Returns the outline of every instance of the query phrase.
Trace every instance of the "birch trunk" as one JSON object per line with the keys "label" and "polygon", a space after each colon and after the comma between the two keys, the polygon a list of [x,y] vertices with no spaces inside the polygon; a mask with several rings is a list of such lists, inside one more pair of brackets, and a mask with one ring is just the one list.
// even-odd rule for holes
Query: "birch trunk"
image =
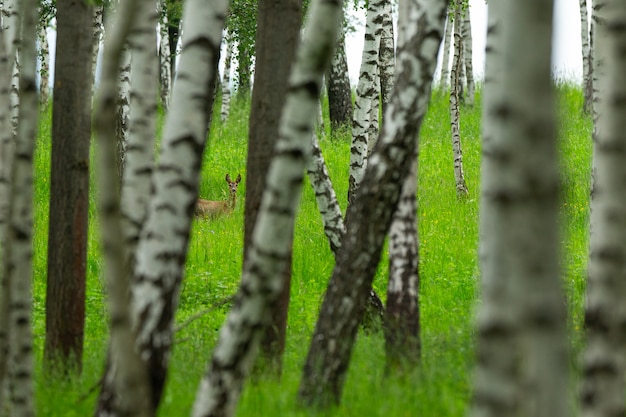
{"label": "birch trunk", "polygon": [[172,329],[175,312],[178,304],[193,213],[197,197],[202,155],[205,147],[210,110],[212,108],[217,74],[218,56],[228,5],[227,1],[214,2],[209,6],[200,0],[190,0],[184,5],[183,34],[183,48],[180,56],[177,81],[174,86],[170,110],[165,123],[160,157],[153,178],[153,192],[148,209],[148,214],[138,243],[132,291],[133,301],[132,318],[137,327],[137,347],[148,368],[152,394],[153,408],[157,408],[162,394],[168,367],[173,336]]}
{"label": "birch trunk", "polygon": [[460,84],[461,86],[460,73],[463,64],[461,59],[463,47],[461,31],[462,30],[461,11],[461,6],[457,5],[455,10],[454,25],[454,52],[451,75],[450,110],[451,124],[452,146],[454,162],[454,170],[456,189],[458,198],[463,198],[467,196],[469,192],[464,178],[460,131]]}
{"label": "birch trunk", "polygon": [[15,159],[12,172],[12,196],[10,212],[10,228],[8,250],[8,277],[11,301],[9,314],[10,320],[9,357],[9,384],[11,416],[21,417],[35,416],[33,370],[34,365],[32,325],[32,291],[33,269],[32,259],[33,247],[33,158],[35,142],[38,129],[37,54],[36,48],[38,13],[37,2],[33,0],[22,0],[20,9],[23,14],[21,36],[20,53],[22,66],[20,70],[21,100],[16,138]]}
{"label": "birch trunk", "polygon": [[[99,145],[98,158],[99,185],[98,204],[105,264],[104,274],[108,292],[107,304],[110,316],[110,327],[109,356],[95,415],[100,416],[148,417],[153,415],[150,399],[150,392],[145,365],[135,348],[135,334],[132,328],[130,309],[130,265],[127,261],[129,249],[122,222],[120,206],[120,177],[112,174],[117,168],[117,138],[115,130],[115,122],[117,115],[115,104],[118,91],[117,76],[127,37],[134,19],[140,11],[146,11],[138,1],[126,1],[119,5],[107,31],[104,48],[102,77],[97,97],[94,123]],[[143,6],[155,6],[153,2],[146,0]],[[145,21],[141,16],[137,22]]]}
{"label": "birch trunk", "polygon": [[590,35],[590,31],[587,6],[587,0],[579,0],[580,14],[581,37],[582,55],[583,82],[584,102],[583,111],[590,114],[592,103],[591,90],[585,87],[590,83],[591,70],[591,58]]}
{"label": "birch trunk", "polygon": [[227,40],[226,52],[225,56],[224,65],[224,73],[222,83],[222,92],[221,115],[221,121],[224,122],[227,120],[230,112],[231,90],[231,71],[232,61],[233,43],[231,40]]}
{"label": "birch trunk", "polygon": [[170,53],[169,42],[168,19],[166,9],[166,0],[160,0],[159,3],[161,19],[159,23],[159,30],[160,36],[159,51],[160,69],[159,73],[160,77],[160,88],[161,106],[166,113],[169,109],[170,96],[172,81],[172,71]]}
{"label": "birch trunk", "polygon": [[440,80],[440,87],[444,90],[448,88],[450,79],[450,62],[449,60],[450,56],[451,38],[453,35],[453,28],[454,24],[452,20],[452,17],[448,14],[446,21],[442,54],[442,62]]}
{"label": "birch trunk", "polygon": [[47,26],[42,26],[38,31],[38,38],[40,47],[38,56],[39,58],[39,73],[40,77],[39,90],[39,102],[42,107],[47,107],[49,102],[49,70],[50,54],[49,45],[47,37]]}
{"label": "birch trunk", "polygon": [[623,266],[626,255],[626,243],[623,238],[626,228],[626,184],[623,179],[626,175],[626,155],[623,151],[626,147],[626,122],[623,116],[626,109],[626,103],[621,99],[626,93],[625,74],[626,60],[622,52],[626,46],[626,37],[621,27],[626,24],[626,6],[623,2],[611,1],[596,1],[594,15],[596,34],[596,51],[603,56],[606,69],[598,78],[598,94],[597,98],[598,116],[595,121],[594,148],[595,175],[591,195],[591,206],[592,228],[590,232],[590,252],[585,312],[585,324],[587,332],[587,344],[583,357],[581,398],[582,416],[589,417],[626,414],[626,404],[624,399],[626,363],[626,355],[623,350],[626,339],[626,331],[622,325],[626,320],[626,308],[623,301],[626,296],[626,276]]}
{"label": "birch trunk", "polygon": [[[128,129],[130,114],[130,98],[131,80],[130,76],[131,64],[131,54],[127,46],[125,46],[120,61],[119,59],[120,67],[118,74],[118,94],[117,101],[118,117],[116,121],[117,125],[117,133],[118,141],[117,145],[118,153],[118,175],[122,179],[125,168],[126,153],[128,145],[128,138],[129,134]],[[116,9],[121,6],[119,4]]]}
{"label": "birch trunk", "polygon": [[125,168],[121,190],[121,208],[123,219],[124,236],[129,245],[129,258],[133,264],[134,254],[141,229],[145,220],[150,194],[150,187],[154,165],[154,152],[156,129],[157,94],[159,82],[159,63],[156,49],[157,41],[156,29],[158,21],[157,0],[140,0],[138,4],[137,20],[133,23],[128,39],[128,47],[132,57],[130,103],[128,142],[125,160]]}
{"label": "birch trunk", "polygon": [[399,29],[406,41],[398,49],[398,75],[381,134],[354,202],[348,209],[347,220],[347,231],[337,256],[337,261],[321,309],[305,364],[298,395],[299,402],[305,405],[326,407],[339,402],[358,325],[380,257],[384,239],[389,229],[393,212],[400,197],[402,184],[398,179],[407,177],[417,146],[417,137],[429,101],[432,81],[444,28],[446,1],[422,0],[409,3],[405,29]]}
{"label": "birch trunk", "polygon": [[352,203],[354,199],[354,194],[362,179],[367,163],[368,130],[373,100],[378,91],[376,87],[379,49],[380,42],[379,29],[383,3],[387,0],[371,0],[368,5],[362,56],[359,79],[356,90],[356,97],[352,125],[352,141],[350,153],[348,204]]}
{"label": "birch trunk", "polygon": [[303,177],[311,147],[311,137],[314,127],[324,71],[329,66],[342,18],[341,2],[316,1],[312,3],[299,51],[292,72],[275,155],[267,175],[267,187],[264,193],[240,287],[236,300],[223,326],[209,366],[200,384],[192,414],[197,417],[214,415],[229,416],[234,414],[244,380],[253,364],[262,329],[268,322],[271,306],[281,292],[283,271],[290,249],[296,211],[301,192]]}
{"label": "birch trunk", "polygon": [[387,103],[389,102],[393,89],[393,83],[395,72],[395,52],[393,22],[392,3],[388,0],[383,3],[381,28],[380,37],[379,60],[379,68],[380,92],[382,107],[382,114],[384,115]]}
{"label": "birch trunk", "polygon": [[489,33],[483,107],[483,132],[480,246],[482,301],[478,311],[477,365],[474,381],[475,391],[470,416],[518,416],[563,417],[568,415],[568,369],[565,302],[559,270],[558,199],[559,178],[557,159],[555,105],[551,74],[552,4],[541,0],[510,1],[490,3]]}
{"label": "birch trunk", "polygon": [[467,90],[464,96],[464,103],[472,108],[474,104],[475,86],[473,75],[473,64],[472,41],[470,10],[469,6],[464,12],[462,24],[462,39],[463,45],[462,49],[464,61],[465,77],[466,78]]}
{"label": "birch trunk", "polygon": [[95,94],[97,86],[96,77],[97,70],[98,56],[100,52],[100,45],[102,40],[104,29],[103,25],[104,11],[104,5],[95,4],[94,7],[93,23],[92,56],[92,83],[93,87],[92,92]]}

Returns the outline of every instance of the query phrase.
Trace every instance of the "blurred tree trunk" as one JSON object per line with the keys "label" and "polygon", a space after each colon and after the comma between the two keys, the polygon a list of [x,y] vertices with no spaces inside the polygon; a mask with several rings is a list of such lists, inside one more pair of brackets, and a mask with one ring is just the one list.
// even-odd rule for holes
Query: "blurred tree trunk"
{"label": "blurred tree trunk", "polygon": [[[57,5],[57,40],[52,122],[52,149],[48,249],[48,274],[46,300],[46,333],[44,356],[46,366],[53,367],[58,362],[62,369],[80,371],[82,362],[85,312],[85,286],[88,231],[89,181],[89,153],[91,134],[91,120],[93,9],[87,3],[68,0],[58,0]],[[75,47],[67,48],[71,44]]]}
{"label": "blurred tree trunk", "polygon": [[225,40],[226,44],[226,53],[224,63],[224,71],[222,83],[222,92],[221,115],[221,121],[224,122],[227,120],[230,112],[231,90],[231,72],[232,62],[233,42],[226,35]]}
{"label": "blurred tree trunk", "polygon": [[11,416],[20,417],[35,416],[33,369],[34,365],[32,324],[33,304],[32,290],[33,272],[33,159],[35,143],[38,130],[39,100],[37,93],[37,35],[38,9],[36,0],[22,0],[21,5],[22,14],[20,51],[21,67],[19,72],[20,102],[16,139],[14,163],[12,167],[12,182],[9,237],[7,258],[10,305],[9,309],[10,329],[8,363],[10,410]]}
{"label": "blurred tree trunk", "polygon": [[311,139],[316,121],[323,76],[330,64],[333,49],[342,19],[342,8],[340,3],[314,0],[309,13],[298,54],[289,81],[283,116],[280,122],[277,149],[268,170],[267,181],[245,265],[239,290],[232,308],[220,332],[220,336],[206,372],[201,381],[193,409],[193,416],[230,416],[234,414],[243,384],[254,362],[257,348],[264,328],[271,323],[271,310],[283,290],[283,273],[289,261],[296,212],[302,189],[304,172],[311,148]]}
{"label": "blurred tree trunk", "polygon": [[411,4],[407,16],[414,16],[414,20],[407,20],[399,32],[404,34],[398,48],[398,74],[393,95],[389,104],[388,112],[397,123],[385,123],[380,137],[354,201],[348,208],[346,233],[337,256],[337,261],[320,312],[303,372],[298,398],[302,405],[326,407],[339,403],[357,329],[379,260],[384,240],[389,228],[393,213],[400,197],[403,181],[397,180],[407,177],[416,149],[419,130],[429,102],[433,75],[444,28],[446,1],[422,0]]}
{"label": "blurred tree trunk", "polygon": [[[128,225],[123,225],[120,204],[120,177],[114,174],[117,169],[117,140],[115,126],[117,114],[115,97],[118,93],[118,71],[126,40],[132,25],[135,31],[129,40],[136,57],[142,57],[141,48],[147,48],[147,55],[155,54],[156,34],[156,3],[152,0],[141,1],[128,1],[120,4],[108,29],[103,52],[103,65],[99,89],[95,104],[94,126],[99,144],[98,151],[99,188],[98,203],[104,261],[104,276],[107,287],[107,301],[110,317],[109,348],[106,365],[106,373],[103,379],[95,416],[123,416],[150,417],[154,415],[150,398],[150,392],[145,365],[135,348],[135,333],[132,328],[130,309],[130,280],[132,264],[128,260],[134,241],[128,238],[128,230],[124,230]],[[142,72],[144,63],[137,59],[133,67],[136,74],[134,87],[141,97],[134,101],[131,115],[136,119],[136,110],[147,110],[142,106],[152,102],[151,108],[156,106],[156,58],[143,56],[153,67]],[[136,153],[133,146],[140,136],[131,130],[127,169],[132,170]],[[150,100],[142,89],[151,84],[154,97]],[[137,122],[131,118],[131,127]],[[127,197],[122,190],[123,199]],[[121,392],[125,395],[114,395]]]}
{"label": "blurred tree trunk", "polygon": [[595,52],[602,57],[605,68],[598,76],[596,104],[598,111],[594,133],[594,156],[595,172],[591,195],[591,208],[592,226],[590,232],[590,251],[585,312],[585,324],[587,344],[583,357],[583,376],[581,394],[582,416],[626,415],[626,403],[624,399],[626,363],[626,356],[623,349],[626,339],[626,330],[623,325],[626,320],[626,310],[623,306],[623,301],[626,296],[626,283],[623,266],[626,255],[626,242],[624,238],[626,231],[626,154],[622,151],[626,145],[626,122],[624,118],[626,103],[622,99],[626,93],[626,60],[623,52],[626,45],[626,37],[623,31],[614,29],[626,25],[626,4],[616,1],[595,1],[594,17],[596,36]]}
{"label": "blurred tree trunk", "polygon": [[327,77],[327,90],[329,106],[329,117],[331,125],[331,130],[335,130],[339,126],[344,125],[352,121],[353,109],[351,94],[351,89],[347,61],[345,45],[345,32],[342,30],[337,42],[334,56]]}
{"label": "blurred tree trunk", "polygon": [[453,35],[453,25],[452,16],[448,15],[446,22],[442,55],[442,63],[440,77],[440,88],[445,90],[449,87],[450,77],[449,64],[451,42],[451,38]]}
{"label": "blurred tree trunk", "polygon": [[591,57],[590,36],[590,32],[587,5],[587,0],[579,0],[579,1],[581,36],[582,56],[582,62],[583,76],[582,80],[584,99],[583,111],[586,113],[591,113],[591,91],[585,87],[590,83],[589,79],[591,74]]}
{"label": "blurred tree trunk", "polygon": [[559,181],[554,91],[551,73],[552,3],[541,0],[507,1],[490,3],[489,33],[483,107],[483,134],[480,236],[482,302],[478,312],[477,366],[474,381],[475,391],[470,416],[516,416],[561,417],[571,415],[568,403],[568,365],[566,321],[566,305],[559,268]]}
{"label": "blurred tree trunk", "polygon": [[97,86],[96,79],[96,73],[98,60],[98,56],[100,51],[100,44],[102,40],[104,29],[103,25],[104,13],[104,5],[100,4],[95,4],[93,10],[94,10],[93,21],[93,33],[92,60],[92,91],[94,94]]}
{"label": "blurred tree trunk", "polygon": [[461,32],[462,28],[461,11],[461,4],[455,6],[454,25],[454,53],[451,74],[450,109],[451,125],[452,143],[454,163],[454,171],[457,195],[458,198],[462,198],[468,195],[468,189],[465,180],[463,169],[463,163],[460,132],[460,89],[461,83],[460,74],[462,66],[462,61],[463,45]]}

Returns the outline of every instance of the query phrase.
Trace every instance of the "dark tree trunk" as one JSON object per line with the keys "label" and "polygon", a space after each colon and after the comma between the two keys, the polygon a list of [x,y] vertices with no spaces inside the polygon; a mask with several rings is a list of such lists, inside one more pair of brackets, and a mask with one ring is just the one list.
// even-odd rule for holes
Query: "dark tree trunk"
{"label": "dark tree trunk", "polygon": [[[278,127],[286,95],[289,76],[300,34],[302,0],[283,0],[277,1],[263,0],[258,3],[255,82],[252,95],[247,162],[244,238],[244,259],[247,258],[252,240],[252,235],[266,182],[266,178],[278,133]],[[284,290],[278,301],[272,308],[272,325],[266,329],[261,344],[261,360],[280,373],[285,341],[286,324],[289,301],[289,285],[291,278],[291,260],[289,259],[284,275]]]}
{"label": "dark tree trunk", "polygon": [[47,366],[58,360],[77,370],[81,369],[84,334],[86,257],[88,233],[89,179],[89,151],[91,127],[92,58],[92,27],[93,9],[85,2],[77,2],[70,0],[58,0],[57,5],[57,40],[53,105],[51,184],[49,222],[48,271],[46,306],[46,335],[44,356]]}
{"label": "dark tree trunk", "polygon": [[351,123],[353,111],[350,81],[348,71],[347,60],[345,46],[345,35],[343,31],[337,43],[336,49],[327,78],[327,89],[329,105],[329,113],[331,125],[331,129],[335,129],[339,126]]}

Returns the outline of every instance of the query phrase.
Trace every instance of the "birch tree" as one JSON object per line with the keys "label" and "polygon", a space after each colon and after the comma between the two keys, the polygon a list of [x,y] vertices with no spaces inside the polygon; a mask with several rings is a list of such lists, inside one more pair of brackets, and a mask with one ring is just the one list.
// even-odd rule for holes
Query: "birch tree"
{"label": "birch tree", "polygon": [[379,23],[381,19],[382,5],[387,0],[372,0],[368,5],[360,72],[359,79],[356,90],[356,98],[352,123],[352,140],[350,154],[349,179],[348,201],[350,205],[354,198],[354,194],[361,181],[366,167],[368,136],[367,136],[372,108],[372,102],[377,92],[377,75],[380,38],[379,33]]}
{"label": "birch tree", "polygon": [[461,4],[455,5],[454,24],[454,53],[451,71],[450,111],[451,125],[452,145],[454,164],[454,172],[457,195],[458,198],[462,198],[468,195],[468,189],[465,180],[463,169],[463,163],[460,132],[460,91],[461,85],[460,74],[462,66],[462,56],[463,52],[462,31]]}
{"label": "birch tree", "polygon": [[160,13],[159,30],[160,37],[159,42],[159,56],[160,68],[159,72],[160,78],[160,88],[161,106],[166,112],[169,108],[169,104],[172,80],[172,71],[170,55],[167,8],[166,0],[159,0],[159,15]]}
{"label": "birch tree", "polygon": [[352,120],[353,110],[350,81],[348,74],[348,70],[345,40],[345,33],[343,29],[338,38],[335,51],[327,77],[327,91],[329,106],[329,117],[331,125],[331,130],[335,130],[339,126],[347,123]]}
{"label": "birch tree", "polygon": [[[52,144],[48,246],[48,259],[46,297],[46,337],[44,351],[45,366],[60,365],[62,370],[81,370],[84,337],[86,270],[87,261],[89,190],[89,161],[91,130],[92,65],[93,8],[86,3],[69,0],[58,0],[57,5],[57,45],[55,55],[55,83],[52,113]],[[71,44],[74,48],[66,48]]]}
{"label": "birch tree", "polygon": [[92,55],[92,76],[93,94],[96,90],[96,72],[98,60],[98,56],[100,52],[100,46],[104,30],[104,4],[95,4],[93,8],[93,22]]}
{"label": "birch tree", "polygon": [[442,53],[442,63],[441,67],[440,80],[439,84],[442,89],[447,89],[449,84],[450,78],[450,60],[449,62],[450,55],[451,39],[453,35],[453,24],[452,17],[448,12],[448,18],[447,16],[444,35],[444,39]]}
{"label": "birch tree", "polygon": [[623,236],[626,231],[626,185],[623,180],[626,174],[626,155],[622,151],[626,145],[624,112],[626,105],[621,99],[626,93],[625,81],[626,61],[622,52],[626,46],[626,36],[621,28],[626,22],[626,4],[614,1],[596,1],[594,13],[596,36],[595,48],[604,59],[605,71],[598,76],[597,117],[595,121],[594,140],[594,158],[595,172],[591,195],[591,207],[592,227],[590,231],[590,249],[585,314],[585,323],[587,344],[583,356],[581,398],[582,416],[597,416],[620,415],[626,414],[626,402],[623,395],[625,387],[626,357],[623,351],[626,335],[623,324],[626,319],[626,309],[622,302],[626,294],[626,278],[622,262],[626,254],[626,243]]}
{"label": "birch tree", "polygon": [[465,104],[471,107],[474,105],[475,85],[473,75],[473,64],[472,41],[472,34],[470,14],[470,10],[469,6],[463,11],[462,28],[462,34],[461,32],[463,46],[462,50],[464,62],[465,75],[467,86],[467,90],[464,96]]}
{"label": "birch tree", "polygon": [[519,1],[492,2],[489,8],[488,41],[483,106],[483,133],[480,235],[481,297],[477,320],[477,360],[470,416],[568,416],[568,368],[565,306],[559,271],[558,200],[559,177],[557,163],[555,105],[551,74],[552,4],[541,0]]}
{"label": "birch tree", "polygon": [[38,39],[40,47],[38,55],[39,61],[39,72],[40,78],[39,87],[39,99],[41,107],[47,107],[49,100],[49,77],[50,71],[49,64],[50,56],[49,45],[47,37],[47,25],[42,25],[38,30]]}
{"label": "birch tree", "polygon": [[282,284],[282,274],[288,254],[293,233],[295,214],[300,196],[304,173],[311,148],[311,138],[316,120],[317,110],[324,72],[329,65],[342,19],[342,9],[340,1],[312,1],[297,59],[290,77],[288,93],[280,126],[276,152],[268,171],[267,182],[253,236],[253,243],[251,247],[235,302],[223,326],[209,366],[200,383],[193,410],[193,416],[233,415],[245,379],[255,358],[255,350],[259,342],[260,328],[268,324],[270,308],[280,295]]}
{"label": "birch tree", "polygon": [[398,46],[398,70],[393,93],[379,139],[354,202],[348,209],[347,228],[321,309],[305,364],[298,394],[299,402],[304,405],[328,406],[339,402],[361,313],[367,298],[394,210],[400,197],[402,181],[408,174],[417,146],[417,137],[429,101],[432,81],[444,28],[446,1],[428,0],[419,0],[408,3],[404,42]]}
{"label": "birch tree", "polygon": [[7,258],[10,305],[9,315],[10,321],[9,356],[9,381],[10,411],[12,417],[29,417],[35,415],[33,373],[34,363],[32,325],[31,320],[33,303],[32,296],[33,265],[32,261],[33,247],[33,158],[35,142],[38,129],[37,59],[36,43],[37,39],[37,2],[33,0],[22,0],[20,4],[22,13],[20,55],[21,59],[20,80],[21,92],[15,151],[15,159],[12,168],[12,188],[11,195],[9,239]]}
{"label": "birch tree", "polygon": [[233,43],[228,38],[228,36],[225,36],[226,46],[226,52],[224,62],[224,72],[222,82],[222,92],[221,115],[221,121],[224,122],[227,120],[230,112],[231,90],[231,79],[232,63]]}
{"label": "birch tree", "polygon": [[120,61],[120,69],[118,73],[118,91],[117,102],[118,116],[117,120],[118,154],[118,175],[122,179],[125,168],[126,151],[128,146],[130,109],[131,70],[131,54],[127,46],[125,46]]}
{"label": "birch tree", "polygon": [[582,56],[583,83],[584,103],[583,109],[586,113],[590,113],[592,103],[591,90],[586,87],[590,82],[591,72],[592,71],[591,62],[590,32],[587,5],[587,0],[579,0],[581,36]]}
{"label": "birch tree", "polygon": [[[116,100],[118,93],[118,74],[120,61],[131,25],[135,21],[135,32],[130,46],[137,50],[140,43],[149,39],[154,47],[156,43],[154,26],[146,32],[140,33],[150,21],[156,26],[156,19],[153,15],[156,11],[154,1],[128,1],[120,4],[108,29],[104,49],[101,85],[97,96],[94,126],[98,137],[99,207],[102,242],[105,263],[104,274],[108,292],[107,302],[110,316],[110,330],[109,353],[107,360],[108,372],[103,380],[95,416],[127,416],[148,417],[154,415],[145,365],[135,348],[135,334],[132,328],[130,309],[130,271],[131,265],[128,261],[130,246],[122,221],[120,203],[120,177],[116,174],[118,160],[115,121],[117,117]],[[129,167],[132,167],[133,153],[129,153]],[[145,84],[141,73],[139,77],[139,84]],[[113,393],[125,393],[116,397]]]}
{"label": "birch tree", "polygon": [[393,89],[393,83],[395,72],[395,49],[394,40],[393,21],[392,4],[390,0],[383,3],[383,8],[380,37],[379,58],[379,68],[380,92],[383,116],[386,109],[386,106],[390,99]]}

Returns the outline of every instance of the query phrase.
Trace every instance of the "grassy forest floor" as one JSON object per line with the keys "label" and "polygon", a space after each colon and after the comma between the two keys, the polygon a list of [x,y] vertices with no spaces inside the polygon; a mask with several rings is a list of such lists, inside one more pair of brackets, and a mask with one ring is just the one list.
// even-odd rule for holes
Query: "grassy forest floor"
{"label": "grassy forest floor", "polygon": [[[480,164],[480,106],[462,109],[461,128],[464,168],[470,195],[465,201],[456,200],[447,96],[436,92],[421,130],[419,172],[420,289],[422,365],[400,381],[384,378],[384,335],[360,333],[352,359],[341,405],[323,415],[336,416],[464,416],[471,396],[474,337],[473,320],[479,299],[478,232]],[[234,102],[229,121],[223,124],[215,116],[203,166],[200,193],[204,199],[226,199],[225,173],[243,176],[237,207],[232,216],[212,221],[195,220],[177,318],[179,326],[204,309],[209,311],[178,330],[160,416],[189,416],[195,393],[229,305],[218,305],[237,291],[242,259],[246,148],[249,102]],[[96,185],[92,178],[84,366],[82,376],[65,379],[52,377],[41,370],[45,329],[45,300],[50,156],[51,118],[50,111],[43,113],[35,160],[34,329],[35,339],[37,416],[44,417],[92,415],[107,344],[107,319],[95,203]],[[295,398],[302,367],[326,285],[334,264],[311,187],[306,183],[296,224],[293,261],[293,277],[283,378],[279,381],[265,380],[246,385],[237,416],[305,416],[311,413],[296,409]],[[591,118],[582,115],[582,93],[578,87],[559,82],[558,116],[563,191],[561,208],[563,281],[570,312],[571,361],[573,373],[571,395],[574,412],[583,315],[583,300],[586,274],[591,137]],[[344,213],[347,188],[350,129],[331,137],[327,123],[320,143]],[[383,298],[386,292],[387,256],[385,252],[373,286]]]}

